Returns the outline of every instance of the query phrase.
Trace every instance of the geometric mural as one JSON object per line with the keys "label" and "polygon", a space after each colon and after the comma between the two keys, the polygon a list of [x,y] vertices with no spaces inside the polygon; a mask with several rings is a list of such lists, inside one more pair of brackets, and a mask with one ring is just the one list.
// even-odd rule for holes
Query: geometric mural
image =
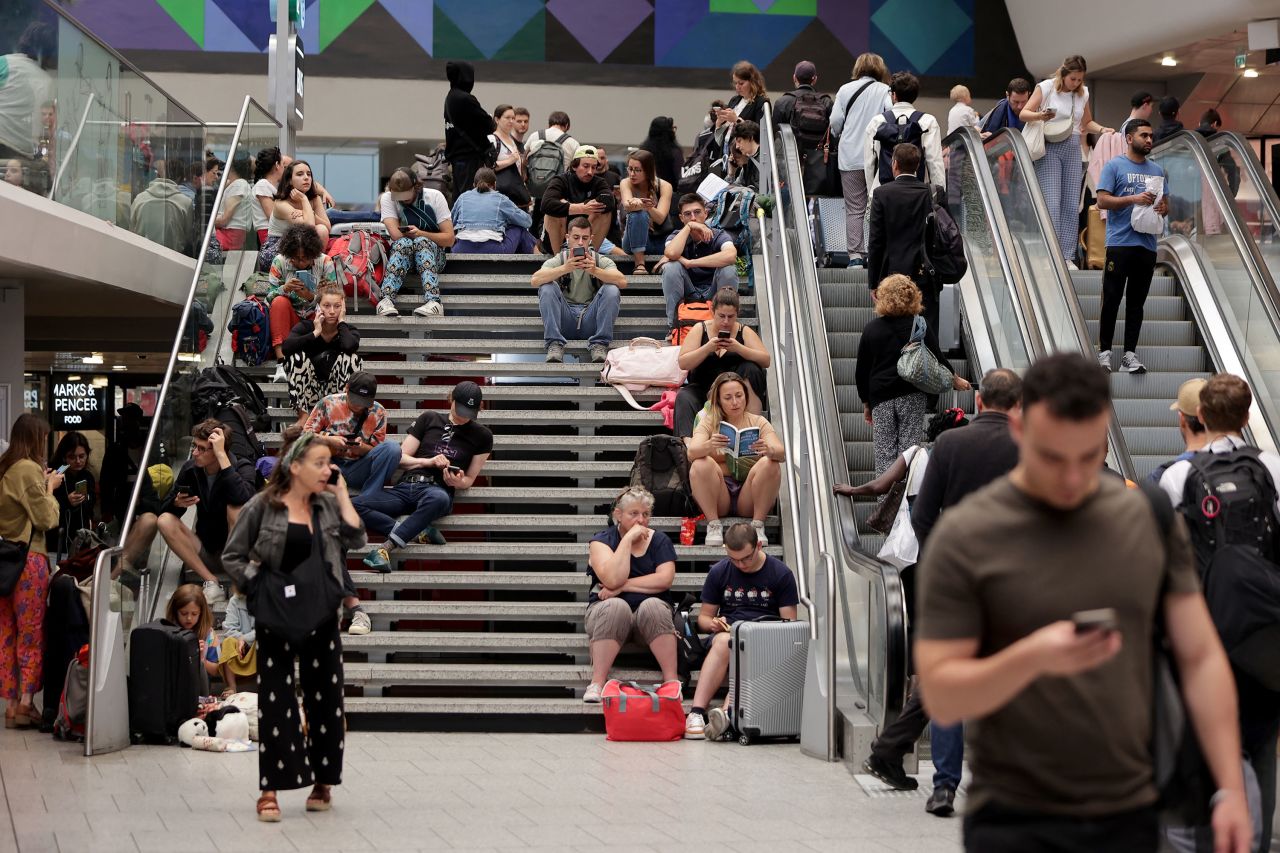
{"label": "geometric mural", "polygon": [[[974,74],[974,0],[308,0],[302,36],[309,57],[321,56],[352,27],[377,10],[378,27],[398,27],[397,44],[413,44],[421,54],[436,60],[454,59],[554,63],[573,53],[572,61],[695,69],[726,69],[742,58],[765,68],[803,34],[807,43],[828,44],[850,58],[870,49],[884,56],[890,68],[912,70],[921,75],[964,77]],[[273,29],[266,0],[79,0],[70,11],[100,38],[119,50],[200,51],[228,54],[263,53]],[[376,64],[414,61],[412,56],[376,54]],[[385,76],[385,68],[368,67],[367,77]]]}

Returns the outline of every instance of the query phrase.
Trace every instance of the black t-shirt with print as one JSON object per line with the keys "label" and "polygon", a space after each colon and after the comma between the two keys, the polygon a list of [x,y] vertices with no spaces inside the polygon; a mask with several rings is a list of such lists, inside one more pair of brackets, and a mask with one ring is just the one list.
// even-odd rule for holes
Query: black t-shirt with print
{"label": "black t-shirt with print", "polygon": [[[466,471],[475,456],[492,453],[493,435],[489,429],[473,420],[461,425],[455,425],[449,420],[447,412],[435,411],[425,411],[414,423],[407,433],[420,441],[415,458],[428,458],[442,454],[451,460],[452,464]],[[424,469],[420,473],[435,477],[437,483],[452,492],[452,488],[445,486],[442,474],[438,469]]]}

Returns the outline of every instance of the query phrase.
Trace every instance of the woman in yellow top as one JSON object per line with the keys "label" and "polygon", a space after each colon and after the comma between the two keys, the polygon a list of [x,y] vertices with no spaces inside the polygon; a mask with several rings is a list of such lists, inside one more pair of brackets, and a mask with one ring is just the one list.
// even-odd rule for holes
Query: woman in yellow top
{"label": "woman in yellow top", "polygon": [[[763,521],[776,504],[781,480],[781,465],[785,460],[785,449],[768,419],[748,411],[748,385],[739,374],[726,372],[716,377],[708,396],[708,410],[694,430],[687,454],[690,461],[690,483],[694,497],[707,521],[705,545],[723,546],[722,515],[750,516],[760,543],[767,546]],[[758,430],[758,437],[753,440],[742,437],[736,444],[737,454],[730,446],[730,435],[750,429]]]}
{"label": "woman in yellow top", "polygon": [[45,469],[44,460],[50,427],[42,417],[24,413],[16,419],[11,431],[9,448],[0,458],[0,538],[29,545],[24,568],[15,588],[9,595],[0,597],[0,696],[6,701],[5,728],[27,727],[39,721],[32,703],[33,696],[42,686],[42,657],[45,605],[48,589],[49,569],[45,548],[45,531],[58,527],[59,508],[53,492],[63,483],[63,474]]}

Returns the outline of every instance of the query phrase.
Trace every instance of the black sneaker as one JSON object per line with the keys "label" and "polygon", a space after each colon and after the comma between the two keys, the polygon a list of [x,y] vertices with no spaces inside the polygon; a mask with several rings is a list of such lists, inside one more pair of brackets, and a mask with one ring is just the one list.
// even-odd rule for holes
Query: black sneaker
{"label": "black sneaker", "polygon": [[864,772],[883,782],[896,790],[911,791],[918,789],[918,781],[906,774],[901,764],[892,765],[873,755],[864,761],[862,768]]}
{"label": "black sneaker", "polygon": [[951,817],[954,813],[955,790],[946,786],[937,786],[933,791],[926,805],[926,812],[938,817]]}

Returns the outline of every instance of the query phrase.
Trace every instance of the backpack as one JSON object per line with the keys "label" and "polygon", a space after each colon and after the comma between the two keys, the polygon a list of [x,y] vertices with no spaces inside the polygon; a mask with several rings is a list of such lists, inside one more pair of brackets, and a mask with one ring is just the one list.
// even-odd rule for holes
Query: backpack
{"label": "backpack", "polygon": [[654,496],[653,515],[666,517],[686,517],[696,512],[689,479],[689,465],[686,446],[681,438],[664,434],[658,434],[644,438],[638,446],[630,475],[630,485],[644,488]]}
{"label": "backpack", "polygon": [[544,194],[551,179],[566,171],[568,160],[562,144],[563,135],[555,141],[548,140],[544,132],[539,132],[536,136],[542,140],[542,144],[526,160],[526,185],[531,195],[538,198]]}
{"label": "backpack", "polygon": [[269,319],[269,310],[266,301],[261,297],[249,295],[233,307],[227,329],[232,335],[231,346],[233,358],[237,357],[249,366],[258,366],[270,356],[272,352]]}
{"label": "backpack", "polygon": [[746,226],[750,218],[756,195],[752,189],[742,186],[733,186],[722,190],[708,206],[706,222],[709,227],[732,231],[738,230]]}
{"label": "backpack", "polygon": [[687,593],[681,603],[673,605],[673,620],[677,641],[677,671],[680,681],[684,684],[691,684],[691,673],[700,669],[704,662],[707,652],[697,631],[697,618],[693,614],[693,607],[696,601],[693,595]]}
{"label": "backpack", "polygon": [[365,229],[354,229],[348,233],[330,240],[327,253],[333,261],[338,280],[342,285],[346,296],[356,296],[355,303],[357,311],[360,298],[367,299],[371,305],[376,305],[381,296],[381,283],[384,277],[388,253],[386,243],[381,236]]}
{"label": "backpack", "polygon": [[207,347],[209,336],[214,327],[203,302],[199,298],[192,301],[188,318],[188,328],[187,333],[184,337],[184,346],[189,346],[197,353],[204,352]]}
{"label": "backpack", "polygon": [[266,398],[260,388],[234,367],[219,363],[196,374],[190,385],[190,405],[193,422],[198,422],[207,418],[223,419],[218,416],[234,404],[238,404],[241,411],[236,413],[237,420],[243,414],[247,434],[268,427]]}
{"label": "backpack", "polygon": [[934,279],[943,284],[956,284],[963,278],[968,268],[962,237],[954,220],[944,207],[934,205],[932,213],[926,217],[925,234],[925,246],[926,266]]}
{"label": "backpack", "polygon": [[680,175],[673,198],[685,194],[696,193],[703,180],[713,171],[713,163],[719,158],[715,145],[709,145],[694,152],[683,164]]}
{"label": "backpack", "polygon": [[451,167],[445,155],[445,145],[441,142],[429,155],[415,154],[415,161],[411,164],[410,171],[422,187],[436,189],[444,195],[447,204],[453,204],[453,185]]}
{"label": "backpack", "polygon": [[694,325],[711,320],[713,316],[710,299],[699,301],[683,301],[678,306],[676,323],[670,334],[670,341],[673,346],[680,346]]}
{"label": "backpack", "polygon": [[80,742],[84,741],[89,689],[89,646],[85,643],[69,663],[54,725],[53,735],[57,740]]}
{"label": "backpack", "polygon": [[1226,453],[1200,452],[1192,455],[1180,509],[1188,525],[1202,580],[1206,603],[1232,665],[1273,691],[1280,690],[1280,657],[1275,651],[1280,641],[1280,567],[1276,563],[1279,522],[1275,508],[1277,489],[1256,447],[1243,446]]}
{"label": "backpack", "polygon": [[879,146],[878,166],[879,182],[882,186],[894,180],[891,166],[893,150],[897,144],[911,143],[921,150],[921,159],[915,175],[923,181],[926,173],[926,165],[923,153],[923,129],[920,122],[924,115],[921,111],[914,111],[909,115],[900,116],[890,109],[883,112],[884,123],[877,128],[873,139]]}
{"label": "backpack", "polygon": [[810,150],[820,144],[827,134],[831,104],[828,97],[811,90],[797,90],[791,93],[795,98],[789,123],[793,130],[802,151]]}

